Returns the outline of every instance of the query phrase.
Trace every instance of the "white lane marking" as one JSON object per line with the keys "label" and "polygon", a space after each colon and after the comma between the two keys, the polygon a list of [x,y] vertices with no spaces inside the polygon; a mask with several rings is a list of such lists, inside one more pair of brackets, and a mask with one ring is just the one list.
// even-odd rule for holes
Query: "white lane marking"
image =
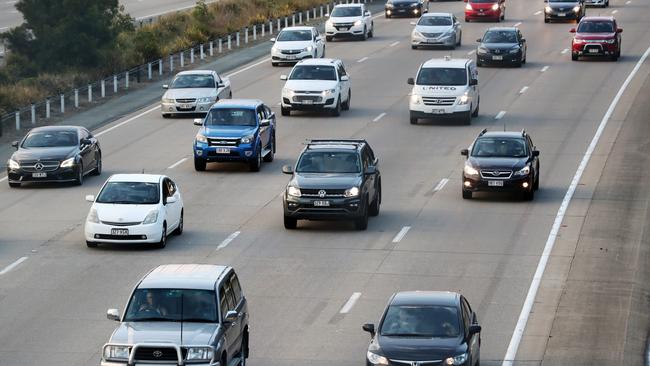
{"label": "white lane marking", "polygon": [[562,54],[566,54],[566,53],[570,51],[568,50],[570,49],[566,48],[562,50],[561,53]]}
{"label": "white lane marking", "polygon": [[166,169],[170,170],[168,169],[173,169],[175,168],[186,161],[188,159],[186,158],[182,158],[182,159],[171,165]]}
{"label": "white lane marking", "polygon": [[614,10],[613,9],[612,14],[616,14],[618,11],[619,10]]}
{"label": "white lane marking", "polygon": [[347,314],[352,308],[360,297],[361,297],[361,293],[359,292],[354,292],[345,304],[344,304],[339,313],[343,314]]}
{"label": "white lane marking", "polygon": [[525,93],[528,89],[529,88],[528,86],[524,86],[519,92],[519,94],[521,94]]}
{"label": "white lane marking", "polygon": [[271,60],[272,59],[267,57],[256,63],[252,64],[237,71],[231,73],[225,76],[229,78],[234,76],[238,74],[246,71],[250,69],[260,65]]}
{"label": "white lane marking", "polygon": [[514,24],[514,27],[517,27],[523,23],[520,22],[518,22]]}
{"label": "white lane marking", "polygon": [[445,178],[443,178],[436,186],[433,190],[435,192],[442,190],[447,183],[448,183],[449,179]]}
{"label": "white lane marking", "polygon": [[361,63],[365,61],[368,60],[368,57],[364,57],[360,59],[356,62]]}
{"label": "white lane marking", "polygon": [[393,47],[399,44],[400,42],[401,41],[396,41],[392,43],[388,46],[390,47]]}
{"label": "white lane marking", "polygon": [[373,119],[373,122],[377,122],[378,121],[385,116],[386,116],[387,113],[383,112]]}
{"label": "white lane marking", "polygon": [[549,68],[549,66],[544,66],[540,71],[540,72],[544,72],[548,70]]}
{"label": "white lane marking", "polygon": [[124,121],[119,123],[118,124],[100,132],[94,134],[97,137],[101,136],[115,129],[131,122],[134,120],[139,118],[147,114],[159,109],[160,107],[161,106],[157,105],[156,106],[143,112]]}
{"label": "white lane marking", "polygon": [[28,259],[28,257],[22,257],[20,258],[6,267],[1,271],[0,270],[0,275],[3,275],[9,272],[22,263]]}
{"label": "white lane marking", "polygon": [[406,235],[411,228],[410,226],[404,226],[397,234],[394,238],[393,237],[392,243],[399,243]]}
{"label": "white lane marking", "polygon": [[504,117],[506,113],[506,111],[500,111],[495,117],[496,120],[498,120]]}
{"label": "white lane marking", "polygon": [[535,12],[534,15],[539,15],[543,12],[540,10],[539,10]]}
{"label": "white lane marking", "polygon": [[473,55],[476,51],[477,50],[472,50],[468,52],[467,55]]}
{"label": "white lane marking", "polygon": [[628,5],[632,2],[629,0],[624,3],[627,5]]}
{"label": "white lane marking", "polygon": [[9,27],[0,27],[0,31],[2,31],[6,29],[9,29]]}
{"label": "white lane marking", "polygon": [[650,54],[650,46],[641,57],[634,68],[623,83],[611,103],[600,123],[577,169],[568,189],[557,212],[555,219],[536,269],[515,328],[503,361],[502,366],[512,366],[513,364],[531,312],[545,269],[552,251],[567,209],[584,172],[597,145],[599,140],[605,129],[620,99],[630,83],[633,79],[642,65]]}
{"label": "white lane marking", "polygon": [[0,182],[2,182],[6,180],[7,180],[8,177],[6,176],[2,178],[0,178]]}
{"label": "white lane marking", "polygon": [[225,239],[217,246],[216,250],[219,250],[224,248],[230,244],[233,240],[239,236],[241,232],[240,231],[236,231],[230,235]]}

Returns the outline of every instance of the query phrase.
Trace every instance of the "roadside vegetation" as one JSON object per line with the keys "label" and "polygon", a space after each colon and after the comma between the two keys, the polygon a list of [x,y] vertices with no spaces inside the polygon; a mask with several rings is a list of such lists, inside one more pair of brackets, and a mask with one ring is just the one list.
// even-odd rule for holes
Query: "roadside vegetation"
{"label": "roadside vegetation", "polygon": [[43,99],[113,74],[231,33],[247,26],[290,15],[296,11],[310,9],[323,3],[323,0],[222,0],[209,4],[199,0],[192,11],[165,15],[158,22],[135,29],[133,20],[115,0],[20,0],[14,5],[23,15],[24,23],[0,35],[5,41],[9,49],[6,66],[0,69],[0,115],[4,115]]}

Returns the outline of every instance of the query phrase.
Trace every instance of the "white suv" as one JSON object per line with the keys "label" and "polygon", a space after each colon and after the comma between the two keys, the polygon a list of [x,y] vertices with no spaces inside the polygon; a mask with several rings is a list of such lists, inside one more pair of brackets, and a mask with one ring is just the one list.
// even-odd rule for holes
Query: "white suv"
{"label": "white suv", "polygon": [[339,116],[341,111],[350,109],[351,98],[351,88],[349,76],[346,72],[342,61],[338,59],[309,59],[298,62],[293,68],[289,76],[282,74],[281,79],[287,82],[282,90],[281,105],[281,112],[283,116],[289,116],[292,110],[323,111],[328,111],[334,116]]}
{"label": "white suv", "polygon": [[364,40],[374,36],[374,25],[371,13],[363,4],[340,4],[335,6],[331,14],[328,15],[330,19],[325,23],[326,40],[330,41],[335,37],[351,37],[360,38]]}

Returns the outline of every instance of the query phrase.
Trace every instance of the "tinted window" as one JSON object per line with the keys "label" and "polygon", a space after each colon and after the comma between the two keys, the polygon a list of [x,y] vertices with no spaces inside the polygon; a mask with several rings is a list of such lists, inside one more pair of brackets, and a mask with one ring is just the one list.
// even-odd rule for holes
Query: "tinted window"
{"label": "tinted window", "polygon": [[361,16],[361,7],[357,6],[358,7],[335,7],[332,12],[331,15],[333,17],[352,17]]}
{"label": "tinted window", "polygon": [[418,25],[429,26],[440,26],[451,25],[453,24],[452,19],[448,16],[424,16],[419,19]]}
{"label": "tinted window", "polygon": [[356,152],[338,151],[308,151],[302,155],[297,165],[296,171],[300,173],[356,173],[360,172],[360,163],[359,158]]}
{"label": "tinted window", "polygon": [[208,322],[213,323],[218,322],[216,311],[216,300],[214,291],[208,290],[178,289],[137,289],[129,302],[125,317],[125,321],[176,321],[199,322]]}
{"label": "tinted window", "polygon": [[301,66],[296,66],[291,73],[289,79],[296,80],[330,80],[335,81],[337,80],[335,68],[332,66],[305,65]]}
{"label": "tinted window", "polygon": [[509,138],[487,137],[483,137],[476,141],[472,149],[472,156],[477,157],[505,157],[522,158],[527,156],[527,151],[525,141],[520,138]]}
{"label": "tinted window", "polygon": [[171,89],[192,88],[215,88],[215,81],[212,75],[180,75],[174,79],[170,87]]}
{"label": "tinted window", "polygon": [[467,82],[467,74],[465,68],[422,68],[419,73],[417,79],[417,85],[433,85],[442,86],[465,85]]}
{"label": "tinted window", "polygon": [[610,33],[614,32],[614,28],[612,22],[606,21],[585,21],[580,23],[577,30],[578,32],[593,33]]}
{"label": "tinted window", "polygon": [[497,0],[471,0],[468,2],[473,3],[497,3]]}
{"label": "tinted window", "polygon": [[22,144],[23,148],[55,147],[78,146],[79,142],[77,131],[69,130],[71,131],[42,131],[30,133],[25,139]]}
{"label": "tinted window", "polygon": [[289,41],[308,41],[312,39],[312,30],[291,30],[289,31],[282,31],[278,36],[277,41],[280,41],[284,42]]}
{"label": "tinted window", "polygon": [[257,124],[255,110],[235,108],[217,108],[215,109],[211,109],[206,117],[205,126],[216,126],[223,125],[230,126],[234,125],[251,126],[256,126]]}
{"label": "tinted window", "polygon": [[380,334],[384,336],[428,337],[457,337],[460,333],[460,328],[459,317],[457,309],[453,307],[441,306],[390,306],[382,323],[381,327]]}
{"label": "tinted window", "polygon": [[483,38],[482,42],[487,43],[517,43],[517,37],[515,31],[505,31],[501,30],[497,31],[495,30],[486,32]]}
{"label": "tinted window", "polygon": [[98,203],[125,204],[157,204],[160,200],[159,187],[158,183],[132,182],[108,182],[100,192],[96,201]]}

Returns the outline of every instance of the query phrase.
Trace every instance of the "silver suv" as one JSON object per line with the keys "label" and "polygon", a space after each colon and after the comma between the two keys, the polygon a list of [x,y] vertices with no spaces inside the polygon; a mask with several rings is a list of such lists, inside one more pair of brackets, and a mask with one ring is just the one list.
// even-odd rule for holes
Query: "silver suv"
{"label": "silver suv", "polygon": [[113,332],[109,342],[103,346],[101,366],[131,365],[153,363],[160,365],[183,365],[190,364],[194,366],[245,364],[248,353],[249,334],[247,301],[243,295],[238,277],[232,267],[200,264],[183,264],[179,265],[162,265],[152,270],[136,285],[126,306],[124,315],[120,316],[118,309],[108,309],[107,318],[120,322],[120,326]]}

